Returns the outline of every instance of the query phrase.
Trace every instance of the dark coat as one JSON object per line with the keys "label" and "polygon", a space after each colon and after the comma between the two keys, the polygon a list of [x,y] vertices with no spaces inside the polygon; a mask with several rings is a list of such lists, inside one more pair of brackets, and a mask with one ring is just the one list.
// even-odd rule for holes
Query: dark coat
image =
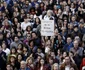
{"label": "dark coat", "polygon": [[6,53],[2,51],[0,54],[0,70],[6,70]]}

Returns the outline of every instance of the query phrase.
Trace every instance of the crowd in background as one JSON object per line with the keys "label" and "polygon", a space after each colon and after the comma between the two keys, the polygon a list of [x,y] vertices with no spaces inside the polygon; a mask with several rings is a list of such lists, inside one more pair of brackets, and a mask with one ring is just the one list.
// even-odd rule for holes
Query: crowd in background
{"label": "crowd in background", "polygon": [[[0,0],[0,70],[85,70],[85,47],[85,0]],[[41,20],[53,20],[54,22],[55,27],[54,28],[54,36],[41,36]]]}

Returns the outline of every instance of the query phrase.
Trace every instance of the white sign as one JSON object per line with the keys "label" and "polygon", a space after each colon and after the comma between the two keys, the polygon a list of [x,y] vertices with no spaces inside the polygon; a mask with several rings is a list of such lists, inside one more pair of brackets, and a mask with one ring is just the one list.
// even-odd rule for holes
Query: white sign
{"label": "white sign", "polygon": [[41,35],[44,36],[54,36],[54,20],[41,20]]}

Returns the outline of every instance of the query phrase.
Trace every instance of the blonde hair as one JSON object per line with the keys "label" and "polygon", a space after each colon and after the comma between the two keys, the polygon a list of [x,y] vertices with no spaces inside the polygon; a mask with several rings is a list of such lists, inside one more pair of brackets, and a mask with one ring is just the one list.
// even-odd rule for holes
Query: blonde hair
{"label": "blonde hair", "polygon": [[34,60],[32,56],[32,54],[26,59],[26,62],[27,64],[30,59],[33,61]]}
{"label": "blonde hair", "polygon": [[58,68],[58,70],[59,70],[59,66],[58,63],[54,63],[52,67],[52,70],[54,70],[54,66],[57,66]]}

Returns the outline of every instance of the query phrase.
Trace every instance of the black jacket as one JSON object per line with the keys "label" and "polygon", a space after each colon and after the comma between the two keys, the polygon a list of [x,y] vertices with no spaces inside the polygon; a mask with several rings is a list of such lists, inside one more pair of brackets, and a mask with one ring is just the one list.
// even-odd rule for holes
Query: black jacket
{"label": "black jacket", "polygon": [[6,70],[6,53],[2,51],[0,54],[0,70]]}

